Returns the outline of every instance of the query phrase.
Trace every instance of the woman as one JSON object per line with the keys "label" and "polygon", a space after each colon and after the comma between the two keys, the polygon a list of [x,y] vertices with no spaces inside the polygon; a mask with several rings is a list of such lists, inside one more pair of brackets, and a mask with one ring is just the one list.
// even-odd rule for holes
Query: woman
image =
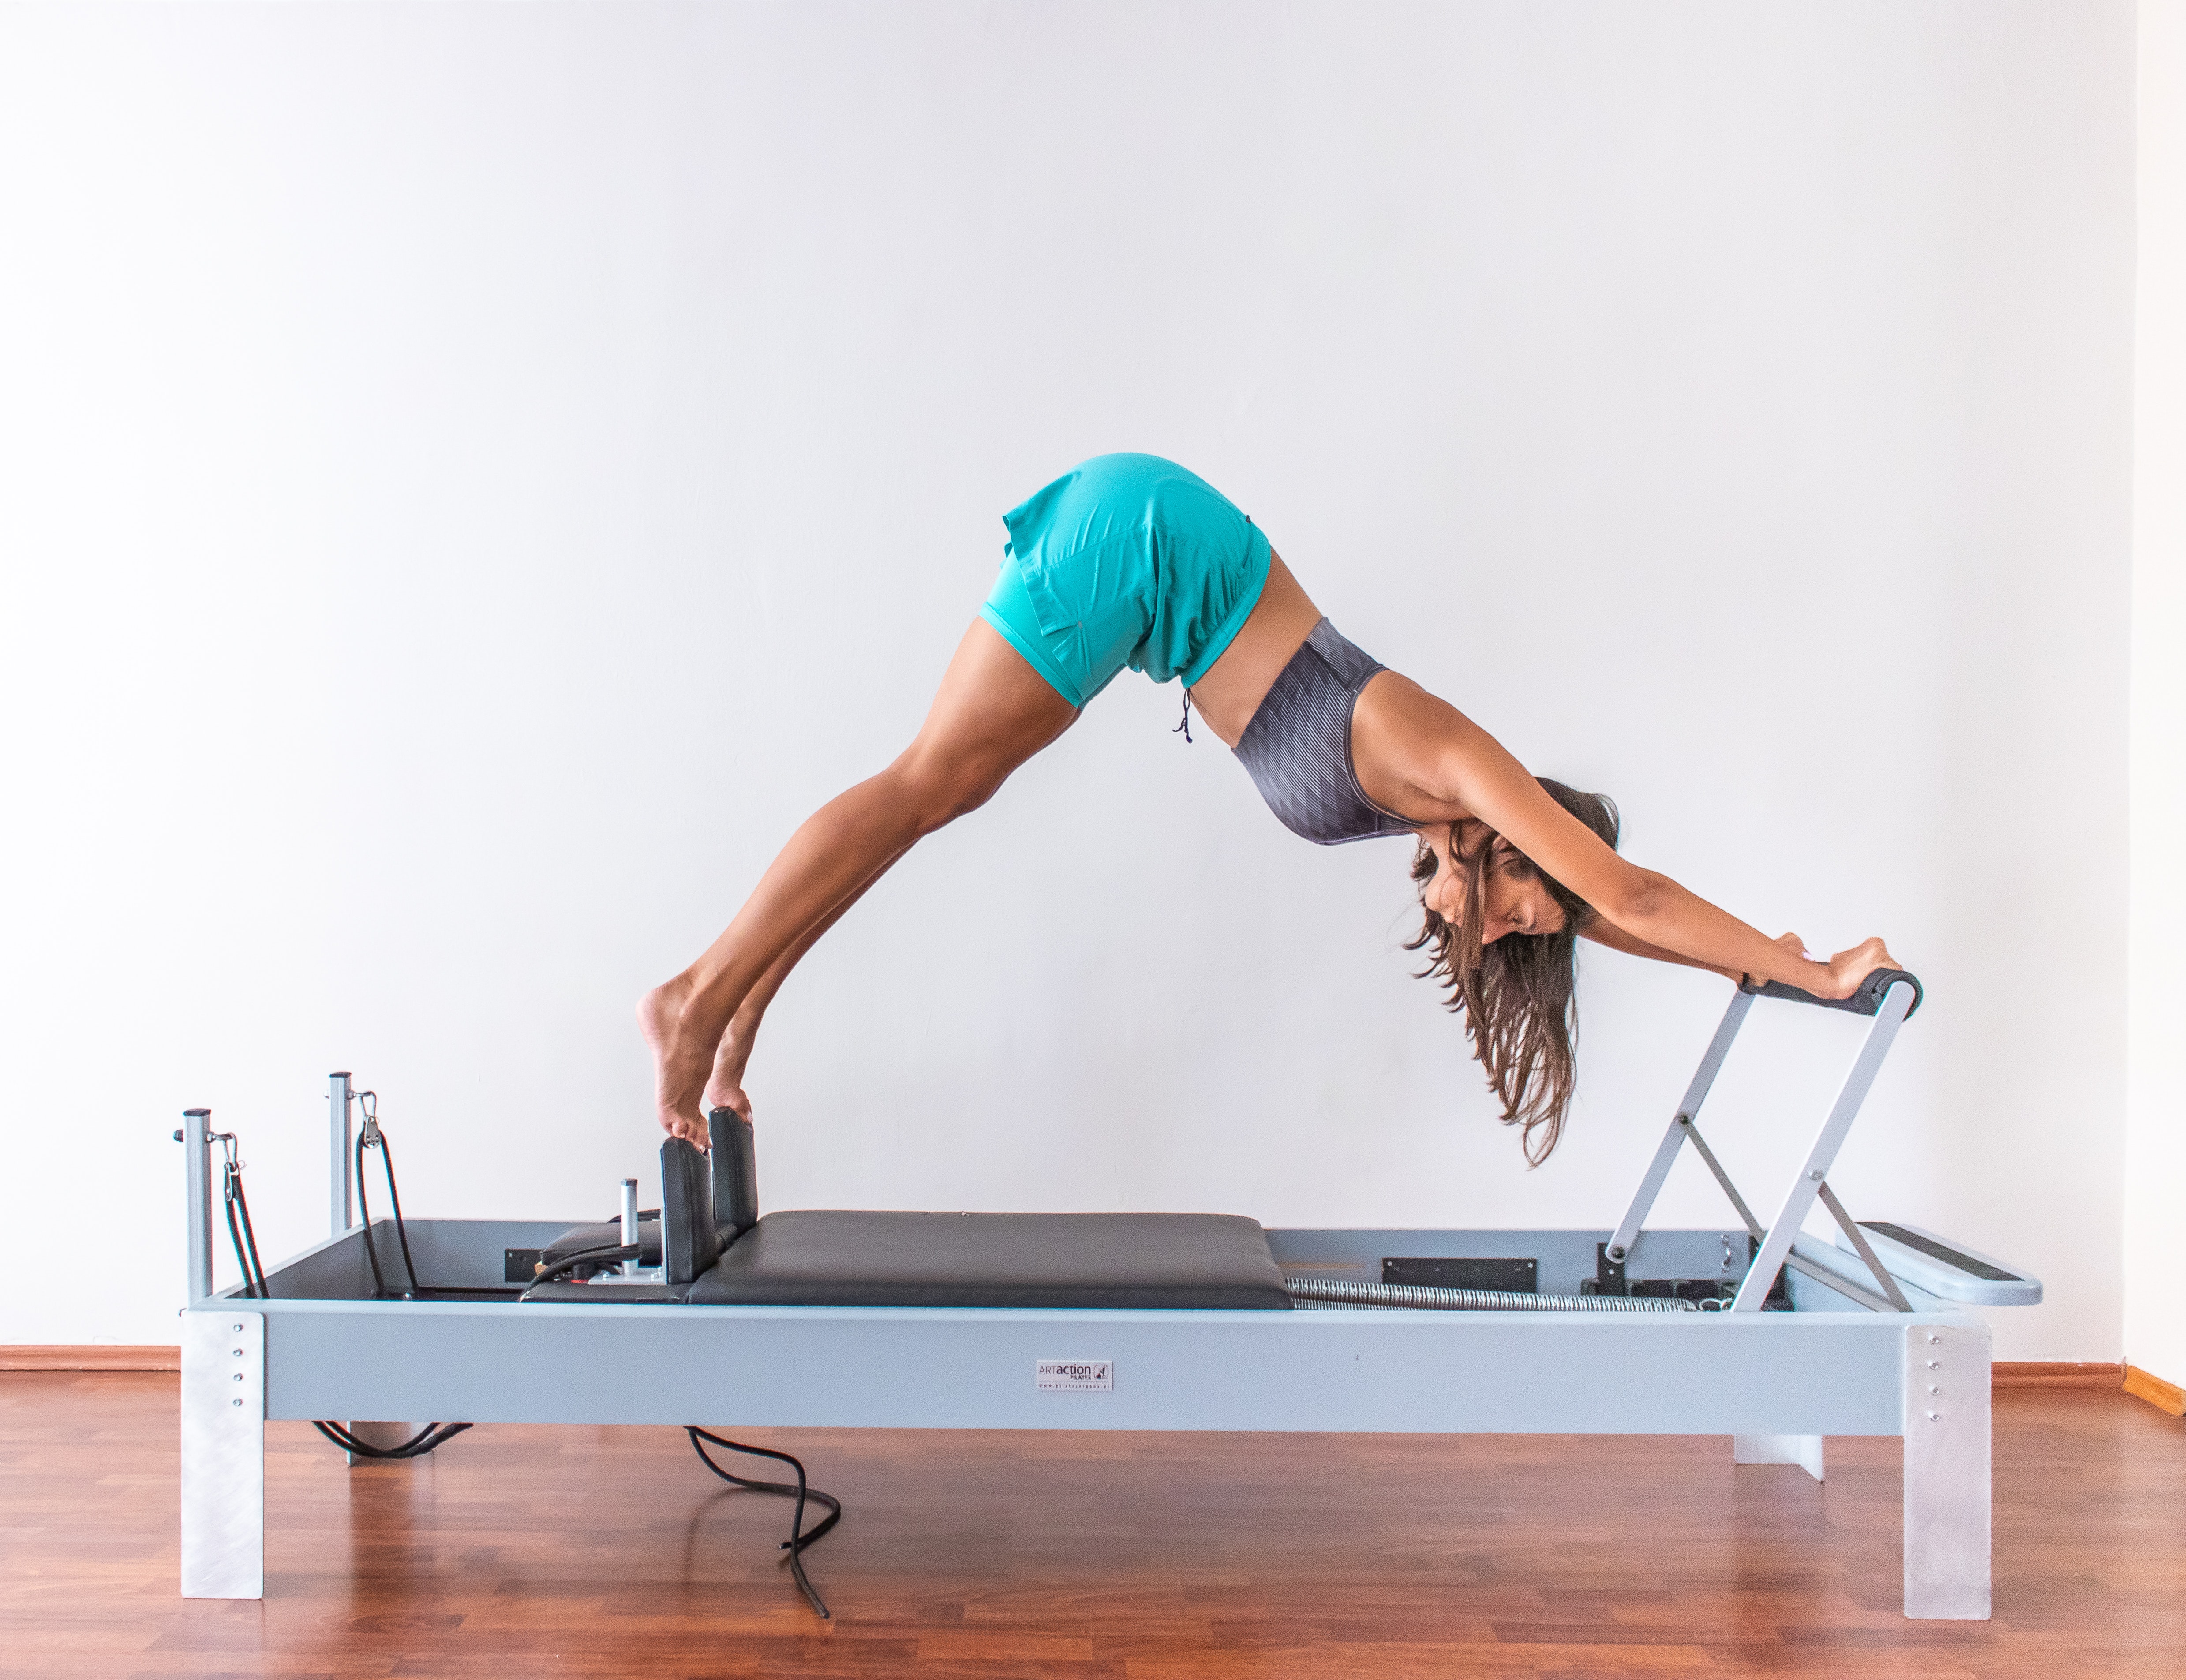
{"label": "woman", "polygon": [[998,580],[951,661],[922,731],[894,764],[826,804],[794,833],[727,929],[692,966],[641,1000],[640,1023],[656,1059],[658,1112],[664,1128],[704,1146],[706,1111],[721,1104],[750,1113],[741,1081],[765,1008],[804,952],[919,838],[988,801],[1016,768],[1056,739],[1124,665],[1163,682],[1177,677],[1207,726],[1233,748],[1279,818],[1303,837],[1326,845],[1383,834],[1411,834],[1425,924],[1412,949],[1427,948],[1501,1104],[1535,1165],[1553,1148],[1574,1085],[1569,1026],[1575,938],[1583,935],[1618,950],[1845,998],[1873,968],[1896,966],[1878,938],[1821,962],[1806,957],[1795,935],[1774,942],[1668,879],[1619,858],[1613,805],[1531,776],[1499,743],[1453,707],[1370,658],[1334,630],[1248,518],[1197,476],[1157,457],[1125,454],[1089,460],[1004,517],[1009,540]]}

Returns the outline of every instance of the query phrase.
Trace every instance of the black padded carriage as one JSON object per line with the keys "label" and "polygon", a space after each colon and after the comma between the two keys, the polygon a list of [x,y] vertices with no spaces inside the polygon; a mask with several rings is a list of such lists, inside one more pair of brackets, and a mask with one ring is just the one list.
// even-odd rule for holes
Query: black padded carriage
{"label": "black padded carriage", "polygon": [[[822,1307],[1230,1308],[1289,1310],[1292,1302],[1260,1224],[1247,1217],[1207,1214],[1101,1213],[1019,1214],[798,1209],[758,1217],[750,1123],[724,1108],[710,1116],[711,1156],[675,1138],[662,1147],[663,1211],[659,1227],[660,1281],[640,1284],[547,1281],[526,1291],[525,1301],[604,1301]],[[554,1246],[568,1252],[608,1228],[579,1228]]]}
{"label": "black padded carriage", "polygon": [[1125,1213],[1018,1214],[860,1211],[785,1211],[766,1215],[729,1246],[691,1288],[687,1299],[702,1303],[916,1307],[1288,1308],[1292,1301],[1258,1222],[1228,1215]]}

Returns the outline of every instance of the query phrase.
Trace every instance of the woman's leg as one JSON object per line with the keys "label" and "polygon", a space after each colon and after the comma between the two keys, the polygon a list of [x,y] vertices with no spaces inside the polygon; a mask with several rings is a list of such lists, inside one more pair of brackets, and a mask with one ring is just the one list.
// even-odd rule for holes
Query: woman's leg
{"label": "woman's leg", "polygon": [[866,882],[797,938],[745,995],[720,1040],[701,1101],[702,1112],[709,1114],[717,1106],[727,1106],[752,1119],[753,1108],[742,1081],[767,1008],[801,958],[904,854],[900,850],[885,860]]}
{"label": "woman's leg", "polygon": [[776,859],[732,922],[694,964],[647,995],[638,1006],[641,1028],[656,1057],[656,1109],[663,1127],[703,1146],[707,1133],[699,1105],[724,1036],[746,997],[794,947],[842,910],[919,838],[986,802],[1016,768],[1058,736],[1078,714],[986,621],[977,620],[960,644],[915,742],[888,769],[838,796],[806,820]]}

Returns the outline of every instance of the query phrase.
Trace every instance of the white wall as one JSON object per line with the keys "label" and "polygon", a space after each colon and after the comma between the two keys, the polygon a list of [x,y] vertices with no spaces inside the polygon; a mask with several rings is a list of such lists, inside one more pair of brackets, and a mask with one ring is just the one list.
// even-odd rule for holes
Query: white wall
{"label": "white wall", "polygon": [[[1083,456],[1125,447],[1178,456],[1240,501],[1348,635],[1477,715],[1533,765],[1623,801],[1630,852],[1757,922],[1831,949],[1880,930],[1931,986],[1836,1174],[1856,1210],[1934,1225],[2041,1272],[2050,1304],[1999,1321],[2001,1357],[2116,1358],[2124,1073],[2133,13],[2126,4],[1246,4],[0,9],[0,468],[7,558],[1,1123],[17,1253],[59,1251],[118,1221],[134,1258],[6,1296],[0,1341],[169,1341],[182,1279],[177,1113],[200,1103],[244,1135],[265,1246],[283,1254],[322,1233],[323,1075],[344,1066],[380,1090],[412,1213],[600,1216],[657,1146],[631,1003],[714,934],[797,820],[902,744],[1000,558],[999,512]],[[988,810],[927,844],[821,948],[782,997],[753,1072],[767,1205],[1215,1208],[1286,1224],[1605,1225],[1615,1218],[1724,1002],[1720,982],[1600,955],[1584,962],[1583,1099],[1560,1155],[1531,1174],[1399,942],[1414,920],[1401,844],[1318,851],[1281,831],[1216,742],[1172,737],[1176,696],[1127,676]],[[1802,1151],[1859,1026],[1762,1010],[1712,1109],[1720,1151],[1762,1195]],[[1725,1217],[1698,1168],[1681,1168],[1662,1212],[1694,1226]]]}
{"label": "white wall", "polygon": [[2129,1109],[2126,1207],[2124,1357],[2173,1384],[2186,1385],[2186,1318],[2176,1291],[2164,1288],[2186,1219],[2186,1047],[2179,1027],[2186,1013],[2186,978],[2179,957],[2186,944],[2186,892],[2178,869],[2186,815],[2179,766],[2186,760],[2186,0],[2141,0],[2138,24],[2138,185],[2133,620]]}

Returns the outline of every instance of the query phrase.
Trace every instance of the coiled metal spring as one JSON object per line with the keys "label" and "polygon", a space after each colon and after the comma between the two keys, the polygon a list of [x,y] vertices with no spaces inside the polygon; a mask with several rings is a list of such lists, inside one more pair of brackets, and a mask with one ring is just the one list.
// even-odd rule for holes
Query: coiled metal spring
{"label": "coiled metal spring", "polygon": [[1290,1277],[1285,1280],[1293,1300],[1354,1306],[1437,1309],[1544,1312],[1572,1311],[1640,1313],[1689,1313],[1701,1310],[1694,1302],[1673,1296],[1566,1296],[1376,1283],[1317,1277]]}

